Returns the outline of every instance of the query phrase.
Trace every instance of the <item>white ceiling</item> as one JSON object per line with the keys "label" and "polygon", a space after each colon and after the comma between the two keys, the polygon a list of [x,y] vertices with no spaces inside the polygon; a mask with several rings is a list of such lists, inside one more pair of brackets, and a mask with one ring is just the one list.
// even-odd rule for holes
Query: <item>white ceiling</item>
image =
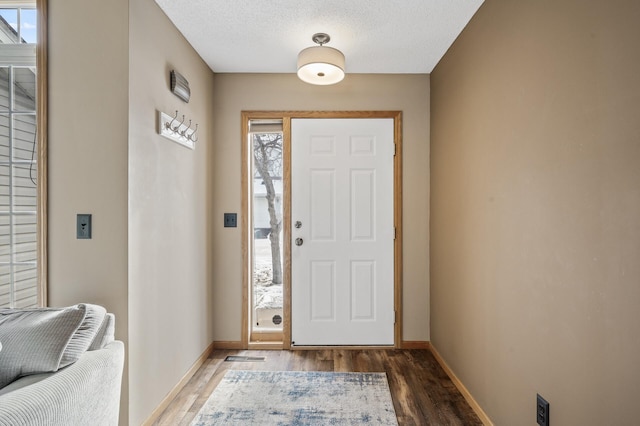
{"label": "white ceiling", "polygon": [[311,39],[313,33],[324,32],[331,36],[330,46],[340,50],[346,55],[346,73],[430,73],[483,2],[482,0],[220,0],[155,0],[158,4],[215,73],[296,73],[297,52],[314,44]]}

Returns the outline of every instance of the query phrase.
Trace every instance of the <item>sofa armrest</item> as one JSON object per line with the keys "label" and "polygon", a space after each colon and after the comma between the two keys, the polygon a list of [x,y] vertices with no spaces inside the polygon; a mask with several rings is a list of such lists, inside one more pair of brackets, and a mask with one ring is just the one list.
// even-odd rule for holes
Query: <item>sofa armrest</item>
{"label": "sofa armrest", "polygon": [[124,344],[120,341],[113,341],[102,349],[85,352],[78,361],[43,380],[28,386],[12,391],[0,396],[0,426],[41,425],[118,425],[121,384],[124,360]]}

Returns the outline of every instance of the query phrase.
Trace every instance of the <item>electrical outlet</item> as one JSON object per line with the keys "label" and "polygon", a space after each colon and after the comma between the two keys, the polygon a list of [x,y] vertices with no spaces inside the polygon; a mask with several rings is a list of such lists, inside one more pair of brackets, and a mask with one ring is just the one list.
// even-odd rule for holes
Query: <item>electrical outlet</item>
{"label": "electrical outlet", "polygon": [[549,426],[549,403],[537,393],[537,404],[536,408],[537,414],[537,421],[538,425],[543,426]]}
{"label": "electrical outlet", "polygon": [[91,232],[92,234],[91,223],[91,214],[77,214],[77,227],[76,231],[77,239],[92,239]]}
{"label": "electrical outlet", "polygon": [[237,227],[237,214],[235,213],[224,213],[224,227]]}

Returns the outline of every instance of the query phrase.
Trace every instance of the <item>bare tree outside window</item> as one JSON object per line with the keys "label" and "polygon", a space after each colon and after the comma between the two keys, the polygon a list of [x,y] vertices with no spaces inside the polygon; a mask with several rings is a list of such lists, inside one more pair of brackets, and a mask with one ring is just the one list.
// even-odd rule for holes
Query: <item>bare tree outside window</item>
{"label": "bare tree outside window", "polygon": [[269,220],[269,224],[268,237],[270,241],[271,248],[272,270],[272,276],[271,285],[281,285],[283,281],[282,266],[282,259],[280,241],[280,236],[282,229],[282,216],[281,209],[277,205],[278,199],[278,195],[275,184],[276,181],[282,181],[282,133],[270,133],[256,134],[253,135],[253,148],[255,177],[260,178],[266,190],[266,197]]}

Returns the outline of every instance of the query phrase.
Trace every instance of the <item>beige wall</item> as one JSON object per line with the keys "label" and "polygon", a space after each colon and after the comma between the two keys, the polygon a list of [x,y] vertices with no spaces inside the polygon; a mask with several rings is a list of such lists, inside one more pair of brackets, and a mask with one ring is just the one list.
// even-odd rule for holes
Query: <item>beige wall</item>
{"label": "beige wall", "polygon": [[[116,337],[126,343],[128,364],[125,370],[121,424],[139,424],[146,419],[213,340],[211,277],[211,232],[208,218],[212,199],[211,180],[207,165],[210,160],[213,74],[152,0],[83,1],[49,0],[50,90],[49,121],[49,304],[56,306],[87,302],[105,305],[117,318]],[[176,108],[199,124],[200,142],[194,152],[156,135],[156,109],[172,113]],[[193,96],[187,105],[169,93],[168,72],[175,67],[190,80]],[[93,217],[93,239],[75,240],[75,217],[76,213],[91,213]]]}
{"label": "beige wall", "polygon": [[429,75],[358,75],[348,74],[344,81],[334,86],[313,86],[302,82],[293,74],[215,74],[213,130],[215,143],[212,167],[215,200],[211,218],[214,242],[213,267],[214,319],[213,324],[215,341],[241,341],[242,254],[241,249],[241,228],[223,228],[223,212],[241,212],[241,126],[240,113],[244,110],[403,110],[404,176],[403,204],[404,244],[404,318],[403,340],[429,340],[429,288],[428,265],[429,183]]}
{"label": "beige wall", "polygon": [[[48,182],[49,270],[49,306],[64,306],[82,302],[101,304],[116,315],[116,338],[128,342],[127,237],[127,189],[128,75],[128,2],[124,0],[103,1],[95,0],[49,0],[49,152],[48,156],[49,178]],[[91,240],[77,240],[75,236],[76,213],[92,213],[93,235]],[[126,404],[120,416],[126,419]],[[124,401],[127,394],[125,370]]]}
{"label": "beige wall", "polygon": [[640,261],[640,86],[637,79],[640,74],[640,3],[625,1],[486,1],[432,74],[431,192],[431,341],[495,423],[499,425],[529,425],[534,424],[536,391],[551,403],[551,423],[561,425],[637,424],[637,398],[640,393]]}
{"label": "beige wall", "polygon": [[[209,162],[215,146],[211,133],[213,81],[213,73],[181,35],[153,0],[130,1],[129,94],[129,298],[130,424],[141,424],[213,341],[211,277],[210,260],[212,256],[211,227],[213,222],[209,215],[214,194],[211,185]],[[199,140],[194,151],[157,135],[157,109],[173,115],[176,109],[198,125]],[[191,90],[191,101],[186,104],[169,91],[169,73],[174,68],[188,79]]]}

